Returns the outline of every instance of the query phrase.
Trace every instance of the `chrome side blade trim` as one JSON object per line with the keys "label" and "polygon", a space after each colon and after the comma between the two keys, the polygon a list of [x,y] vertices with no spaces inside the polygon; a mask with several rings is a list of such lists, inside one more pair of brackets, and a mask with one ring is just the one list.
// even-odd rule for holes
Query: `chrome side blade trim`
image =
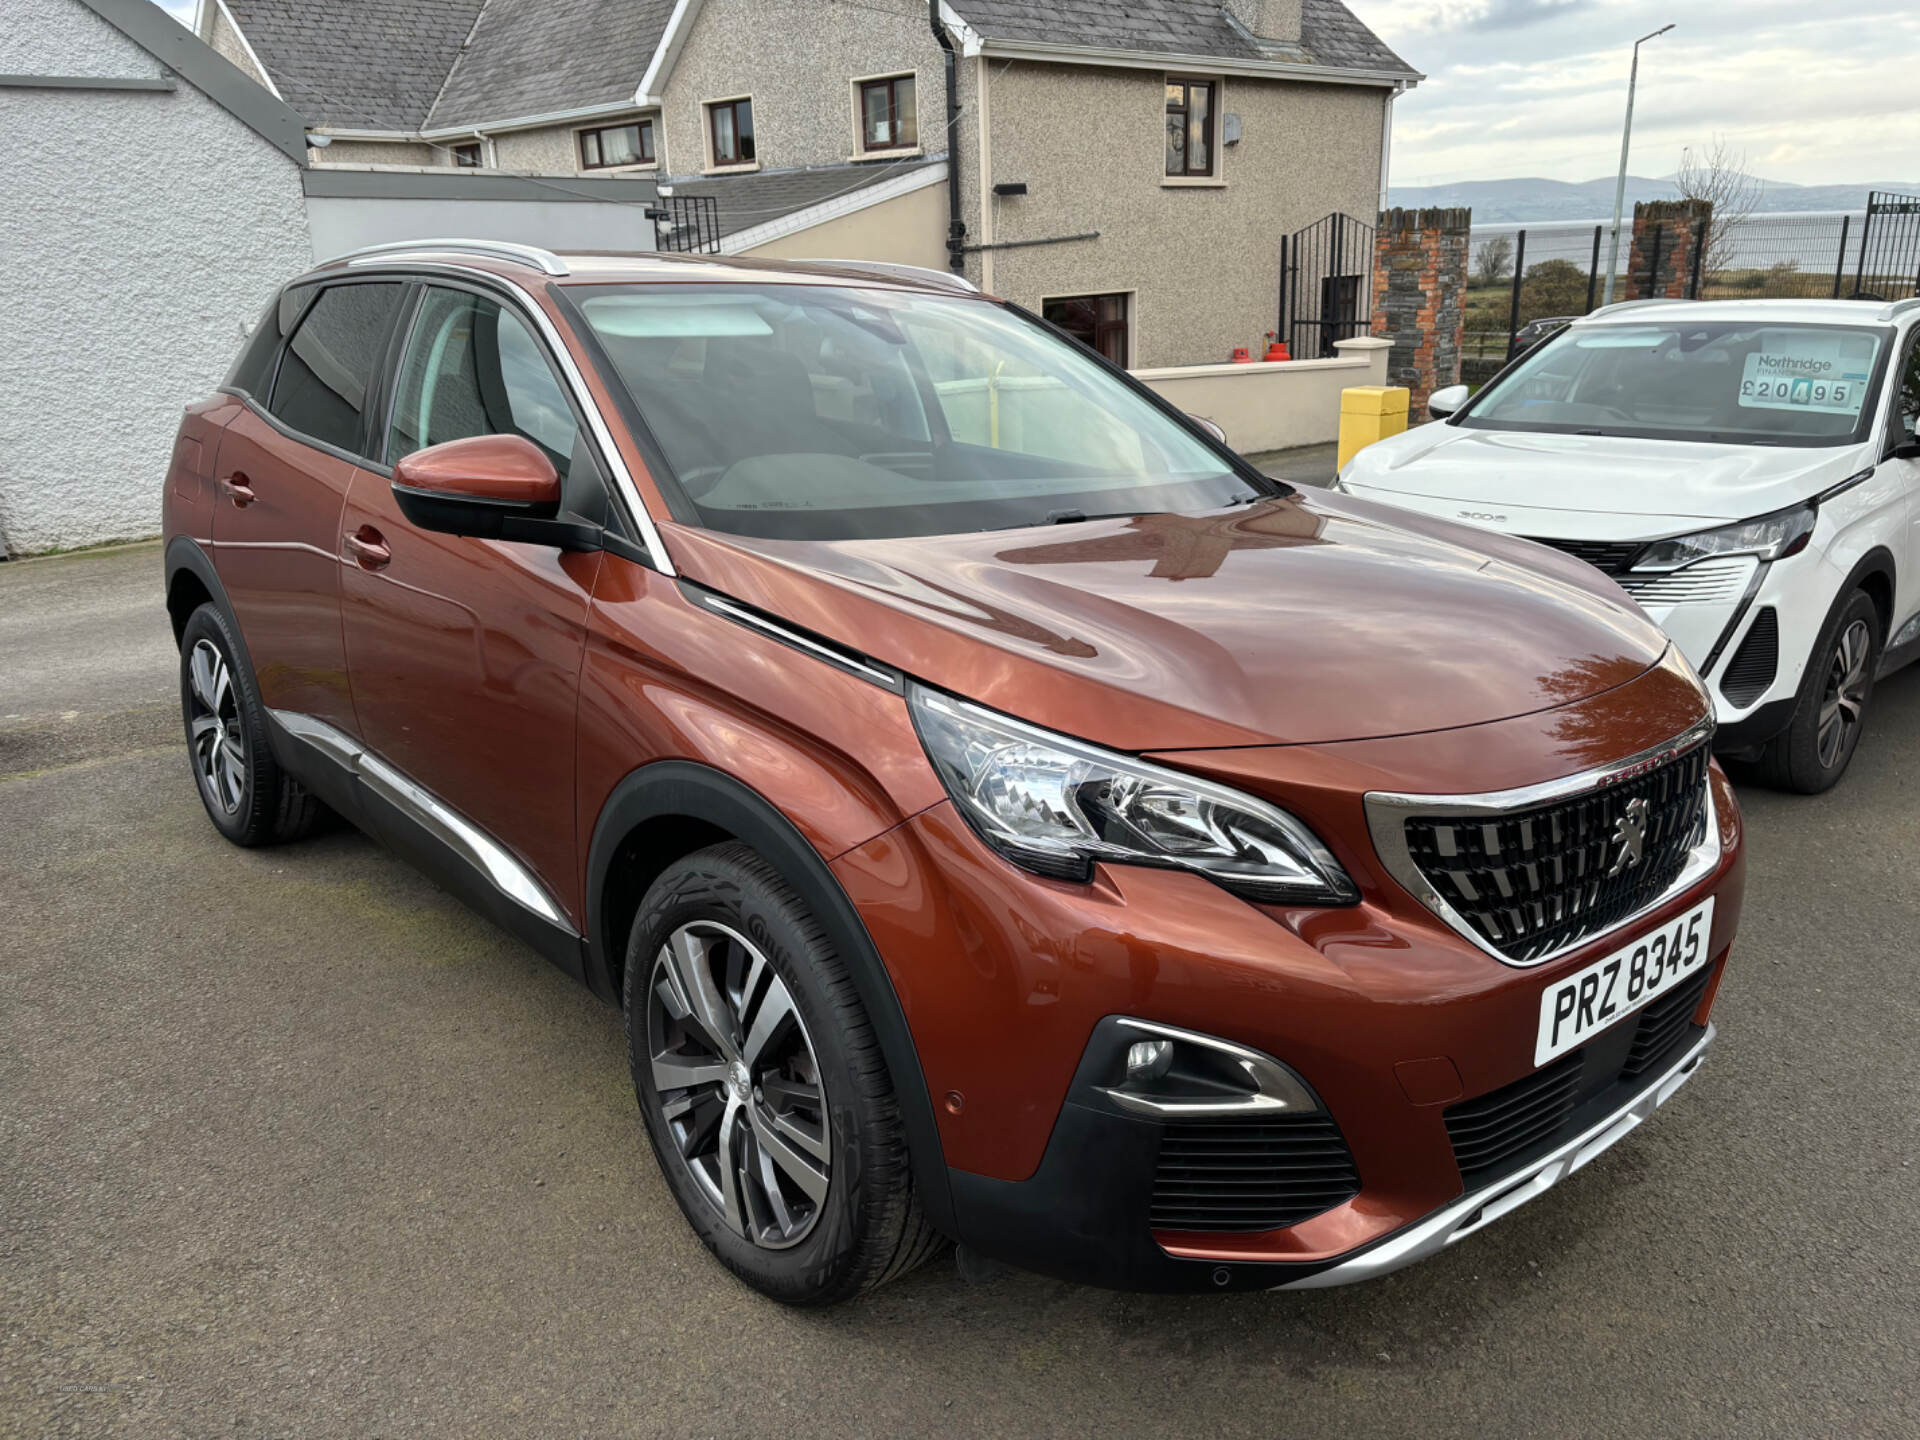
{"label": "chrome side blade trim", "polygon": [[532,913],[553,924],[571,931],[571,925],[535,877],[495,840],[429,792],[368,751],[362,743],[325,722],[300,712],[269,710],[271,717],[286,733],[316,748],[409,816],[483,874],[495,888]]}

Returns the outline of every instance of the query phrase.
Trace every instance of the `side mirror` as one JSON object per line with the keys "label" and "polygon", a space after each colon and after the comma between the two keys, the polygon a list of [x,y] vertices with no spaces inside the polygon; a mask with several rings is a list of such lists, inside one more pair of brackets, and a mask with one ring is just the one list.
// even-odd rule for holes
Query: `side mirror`
{"label": "side mirror", "polygon": [[1469,387],[1463,384],[1456,384],[1432,392],[1428,398],[1427,405],[1430,416],[1436,420],[1443,420],[1453,415],[1466,404],[1471,395]]}
{"label": "side mirror", "polygon": [[522,540],[538,543],[565,543],[548,528],[573,529],[553,522],[561,500],[561,480],[546,453],[520,435],[491,434],[448,441],[405,456],[395,468],[392,492],[406,519],[419,529],[480,538]]}
{"label": "side mirror", "polygon": [[1911,434],[1894,444],[1888,453],[1890,458],[1913,460],[1920,459],[1920,434]]}
{"label": "side mirror", "polygon": [[1204,430],[1214,439],[1223,446],[1228,444],[1228,438],[1223,428],[1213,421],[1205,417],[1189,413],[1187,418]]}

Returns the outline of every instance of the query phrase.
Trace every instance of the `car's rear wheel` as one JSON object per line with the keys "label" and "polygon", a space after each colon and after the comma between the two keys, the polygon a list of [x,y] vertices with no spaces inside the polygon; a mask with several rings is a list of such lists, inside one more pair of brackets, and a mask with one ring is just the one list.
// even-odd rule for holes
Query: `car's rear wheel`
{"label": "car's rear wheel", "polygon": [[225,616],[210,602],[195,610],[183,628],[181,640],[181,698],[191,763],[198,790],[210,819],[225,837],[239,845],[250,846],[294,840],[311,831],[326,812],[323,805],[277,765],[267,740],[265,714],[252,676],[241,662]]}
{"label": "car's rear wheel", "polygon": [[1785,730],[1766,744],[1752,768],[1756,779],[1772,788],[1813,795],[1831,788],[1845,772],[1859,743],[1883,643],[1878,609],[1866,592],[1855,591],[1829,618],[1818,639],[1800,689],[1793,719]]}
{"label": "car's rear wheel", "polygon": [[843,964],[799,895],[750,847],[732,842],[695,853],[672,866],[647,891],[631,931],[624,982],[629,1059],[649,1137],[674,1197],[704,1244],[734,1273],[772,1299],[803,1305],[833,1303],[899,1275],[934,1253],[940,1243],[916,1203],[898,1104],[873,1030]]}

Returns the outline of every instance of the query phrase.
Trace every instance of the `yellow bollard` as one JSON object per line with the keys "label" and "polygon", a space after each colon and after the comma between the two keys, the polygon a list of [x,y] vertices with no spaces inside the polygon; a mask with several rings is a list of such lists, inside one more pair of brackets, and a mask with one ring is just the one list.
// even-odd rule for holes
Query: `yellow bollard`
{"label": "yellow bollard", "polygon": [[1410,392],[1406,387],[1386,386],[1359,386],[1342,389],[1337,466],[1342,469],[1359,450],[1376,441],[1406,431],[1409,418]]}

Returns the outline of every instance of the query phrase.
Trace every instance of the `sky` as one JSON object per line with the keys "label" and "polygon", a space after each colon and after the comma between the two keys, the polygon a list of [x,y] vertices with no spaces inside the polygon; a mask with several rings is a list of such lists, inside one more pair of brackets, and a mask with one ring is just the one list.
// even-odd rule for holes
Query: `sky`
{"label": "sky", "polygon": [[1535,176],[1580,183],[1616,172],[1633,40],[1671,22],[1678,28],[1642,46],[1630,170],[1638,176],[1670,176],[1686,146],[1705,147],[1722,136],[1757,177],[1801,184],[1920,180],[1920,7],[1907,0],[1446,0],[1346,0],[1350,8],[1428,79],[1395,103],[1391,179],[1396,186]]}
{"label": "sky", "polygon": [[[1920,7],[1907,0],[1470,0],[1346,0],[1352,10],[1428,78],[1396,103],[1391,180],[1403,186],[1536,176],[1579,183],[1615,173],[1633,39],[1673,21],[1678,28],[1642,46],[1631,171],[1662,177],[1676,170],[1683,148],[1725,139],[1752,173],[1769,180],[1808,184],[1920,181]],[[194,0],[157,0],[190,25]]]}

